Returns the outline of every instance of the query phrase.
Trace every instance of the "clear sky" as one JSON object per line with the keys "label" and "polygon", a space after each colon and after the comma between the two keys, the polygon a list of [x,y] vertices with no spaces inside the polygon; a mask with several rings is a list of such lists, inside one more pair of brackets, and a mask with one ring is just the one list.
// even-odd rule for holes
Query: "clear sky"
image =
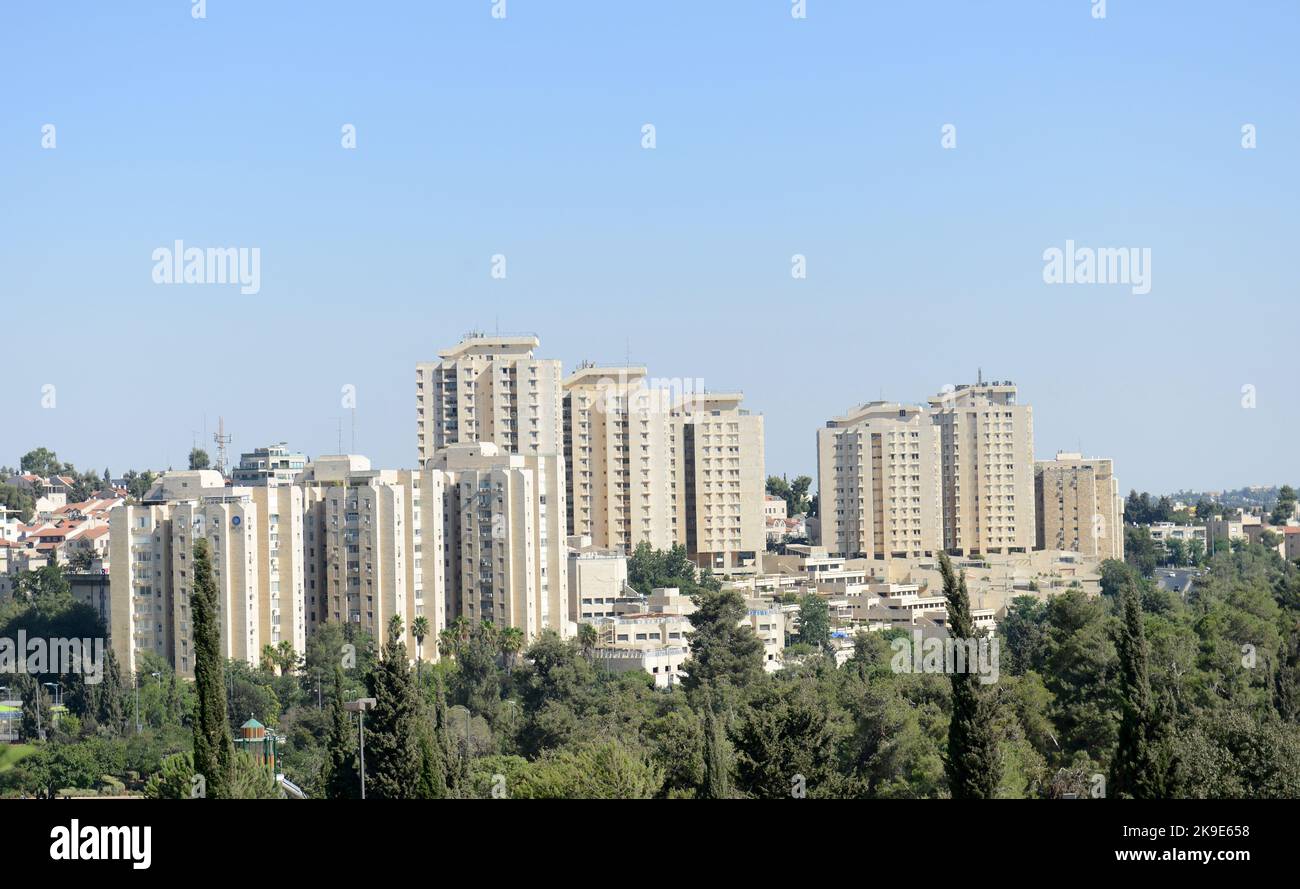
{"label": "clear sky", "polygon": [[[187,0],[125,3],[0,3],[0,302],[5,322],[0,465],[42,445],[82,468],[182,467],[191,443],[223,415],[236,451],[283,440],[313,455],[337,451],[344,385],[357,387],[357,449],[384,467],[415,464],[414,367],[471,329],[537,332],[543,358],[644,363],[656,377],[702,378],[712,390],[744,390],[747,407],[766,415],[768,471],[815,474],[815,428],[853,404],[878,398],[919,402],[948,383],[1010,378],[1035,410],[1037,455],[1068,449],[1113,457],[1122,486],[1157,491],[1299,481],[1296,365],[1300,126],[1300,5],[1294,0],[1108,0],[1105,19],[1093,19],[1091,0],[807,1],[807,19],[792,19],[788,0],[630,1],[509,0],[504,21],[491,17],[492,0],[362,3],[207,0],[205,21],[193,20]],[[190,246],[260,248],[262,288],[154,285],[152,251],[180,239]],[[1070,239],[1082,246],[1151,248],[1151,287],[1044,284],[1044,251]],[[507,256],[505,280],[490,277],[492,254]],[[794,253],[807,256],[807,279],[790,276]],[[341,148],[341,127],[356,126],[357,149]],[[1244,124],[1256,127],[1257,149],[1241,147]],[[641,148],[645,123],[656,126],[656,148]],[[956,148],[940,145],[943,125],[956,126]],[[43,125],[54,124],[56,148],[41,148]],[[1244,385],[1255,386],[1255,408],[1242,408]]]}

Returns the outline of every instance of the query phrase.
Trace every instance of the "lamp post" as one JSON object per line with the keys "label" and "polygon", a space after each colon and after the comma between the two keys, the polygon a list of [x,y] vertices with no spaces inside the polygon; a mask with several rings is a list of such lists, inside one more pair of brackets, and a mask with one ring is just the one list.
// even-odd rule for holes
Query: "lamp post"
{"label": "lamp post", "polygon": [[364,739],[364,714],[367,710],[375,708],[376,698],[361,698],[355,701],[345,702],[344,709],[351,712],[357,712],[359,716],[360,779],[361,785],[361,799],[366,799],[365,778]]}

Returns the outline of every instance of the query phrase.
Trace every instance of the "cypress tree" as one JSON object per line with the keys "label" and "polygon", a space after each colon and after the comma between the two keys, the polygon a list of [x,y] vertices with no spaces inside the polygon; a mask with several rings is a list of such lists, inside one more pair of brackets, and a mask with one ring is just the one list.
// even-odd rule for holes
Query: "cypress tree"
{"label": "cypress tree", "polygon": [[400,617],[394,616],[389,625],[383,659],[377,664],[368,678],[371,695],[377,701],[368,715],[366,736],[367,794],[377,798],[396,799],[415,798],[419,784],[421,759],[416,730],[416,693],[402,637]]}
{"label": "cypress tree", "polygon": [[1116,637],[1116,645],[1119,658],[1121,719],[1116,750],[1111,765],[1110,794],[1119,798],[1157,799],[1167,796],[1173,768],[1169,735],[1173,714],[1168,702],[1159,715],[1153,703],[1148,674],[1149,649],[1145,636],[1141,601],[1131,580],[1126,585],[1122,594],[1122,622]]}
{"label": "cypress tree", "polygon": [[435,676],[434,711],[434,735],[435,755],[439,756],[444,764],[444,778],[447,798],[460,798],[464,789],[469,785],[469,759],[467,750],[462,753],[459,745],[452,740],[448,722],[448,710],[444,685],[440,676]]}
{"label": "cypress tree", "polygon": [[125,726],[125,718],[122,698],[123,692],[123,683],[119,662],[110,647],[105,653],[105,659],[102,680],[94,691],[97,722],[115,736],[122,734]]}
{"label": "cypress tree", "polygon": [[336,664],[334,670],[334,682],[330,710],[330,727],[327,744],[327,755],[322,771],[322,782],[328,799],[351,799],[359,797],[359,781],[356,752],[359,736],[344,706],[343,677],[341,666]]}
{"label": "cypress tree", "polygon": [[420,758],[420,769],[416,797],[422,799],[441,799],[447,796],[448,787],[447,763],[438,734],[437,719],[435,707],[426,701],[421,699],[418,708],[418,743]]}
{"label": "cypress tree", "polygon": [[49,738],[53,732],[52,720],[53,716],[50,700],[38,677],[32,676],[24,676],[22,681],[21,708],[19,734],[22,741],[31,742]]}
{"label": "cypress tree", "polygon": [[1300,624],[1292,628],[1282,650],[1279,667],[1275,676],[1275,689],[1274,700],[1276,709],[1283,720],[1294,723],[1300,721]]}
{"label": "cypress tree", "polygon": [[216,608],[216,595],[206,539],[194,540],[193,555],[193,586],[190,598],[193,630],[195,687],[197,699],[193,729],[194,764],[196,772],[204,777],[208,798],[230,798],[232,787],[234,750],[227,714],[219,629]]}
{"label": "cypress tree", "polygon": [[[949,665],[952,687],[952,713],[944,766],[953,799],[986,799],[995,797],[1001,778],[1001,759],[995,727],[995,706],[991,697],[980,692],[977,676],[968,663],[965,670],[958,671]],[[946,553],[940,553],[940,564],[947,604],[949,634],[959,645],[975,637],[968,593],[964,576],[957,578]]]}
{"label": "cypress tree", "polygon": [[712,705],[712,696],[709,695],[704,707],[703,722],[705,779],[700,797],[710,799],[728,799],[732,797],[731,773],[726,740],[723,733],[722,725]]}

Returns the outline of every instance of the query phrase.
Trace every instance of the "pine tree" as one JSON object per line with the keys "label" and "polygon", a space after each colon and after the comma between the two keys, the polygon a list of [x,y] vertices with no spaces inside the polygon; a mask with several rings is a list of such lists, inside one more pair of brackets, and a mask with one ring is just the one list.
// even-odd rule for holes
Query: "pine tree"
{"label": "pine tree", "polygon": [[1116,750],[1112,761],[1109,794],[1118,798],[1157,799],[1168,796],[1173,768],[1170,738],[1173,715],[1171,706],[1165,706],[1161,714],[1157,713],[1153,703],[1148,672],[1149,649],[1146,641],[1140,597],[1131,580],[1125,587],[1122,596],[1123,619],[1116,640],[1120,674],[1121,720]]}
{"label": "pine tree", "polygon": [[322,768],[322,784],[328,799],[351,799],[359,797],[359,779],[356,753],[359,736],[344,706],[343,677],[341,666],[336,664],[334,670],[334,680],[330,711],[330,726],[327,743],[326,758]]}
{"label": "pine tree", "polygon": [[368,678],[371,695],[377,701],[368,715],[366,736],[367,794],[382,799],[407,799],[416,797],[421,762],[416,730],[416,693],[402,637],[401,618],[394,616],[389,625],[383,659],[377,664]]}
{"label": "pine tree", "polygon": [[206,781],[206,795],[210,798],[230,798],[232,789],[234,749],[227,714],[219,629],[216,611],[216,596],[206,540],[200,538],[193,542],[193,587],[190,599],[191,604],[195,665],[194,670],[197,701],[193,729],[194,762],[196,771]]}
{"label": "pine tree", "polygon": [[[980,692],[976,675],[969,664],[961,671],[950,668],[952,688],[952,714],[949,731],[945,767],[951,794],[954,799],[987,799],[995,797],[1000,783],[1002,768],[994,717],[995,704],[991,697]],[[949,634],[959,645],[975,638],[968,593],[964,576],[957,578],[947,555],[941,552],[940,565],[947,605]]]}

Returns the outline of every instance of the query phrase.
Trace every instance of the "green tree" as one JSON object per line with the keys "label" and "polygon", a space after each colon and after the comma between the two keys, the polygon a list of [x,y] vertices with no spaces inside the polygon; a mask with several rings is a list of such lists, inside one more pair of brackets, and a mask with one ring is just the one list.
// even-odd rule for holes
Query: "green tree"
{"label": "green tree", "polygon": [[[1002,764],[995,728],[995,707],[991,696],[980,692],[977,674],[966,664],[967,670],[951,670],[952,708],[945,767],[952,796],[957,799],[972,798],[982,799],[993,798],[997,793],[1002,773]],[[947,607],[949,633],[959,645],[976,637],[964,575],[958,578],[946,553],[940,553],[940,565]]]}
{"label": "green tree", "polygon": [[834,779],[834,738],[827,700],[817,693],[815,685],[807,680],[792,682],[764,682],[751,703],[740,708],[730,734],[735,750],[736,786],[747,795],[767,799],[828,795]]}
{"label": "green tree", "polygon": [[703,706],[704,783],[699,796],[709,799],[728,799],[732,797],[732,755],[722,722],[714,709],[713,702],[710,695]]}
{"label": "green tree", "polygon": [[190,470],[204,470],[210,468],[210,459],[208,453],[204,450],[197,447],[193,447],[189,454],[188,461],[188,466]]}
{"label": "green tree", "polygon": [[322,769],[321,781],[326,797],[332,799],[351,799],[359,797],[359,779],[356,754],[359,737],[344,706],[343,675],[341,665],[335,663],[333,689],[329,713],[329,730],[325,760]]}
{"label": "green tree", "polygon": [[30,473],[45,478],[63,473],[65,469],[65,465],[59,462],[55,453],[43,447],[39,447],[23,455],[19,462],[23,473]]}
{"label": "green tree", "polygon": [[799,620],[799,641],[824,652],[830,651],[831,633],[829,607],[826,599],[816,593],[807,593],[800,599]]}
{"label": "green tree", "polygon": [[430,633],[430,623],[427,617],[423,615],[419,615],[412,622],[411,631],[416,641],[417,651],[416,655],[418,664],[423,662],[423,647],[424,639],[428,637]]}
{"label": "green tree", "polygon": [[690,641],[691,656],[682,664],[683,688],[692,693],[708,686],[721,700],[724,708],[729,706],[737,691],[757,684],[764,678],[763,644],[748,623],[742,623],[748,612],[741,594],[734,590],[703,591],[695,597],[696,609],[689,617],[693,630]]}
{"label": "green tree", "polygon": [[205,777],[208,798],[230,798],[232,791],[234,748],[226,710],[225,686],[215,585],[213,581],[207,541],[199,537],[193,543],[193,586],[190,598],[193,632],[196,709],[193,725],[193,762],[197,772]]}
{"label": "green tree", "polygon": [[1149,650],[1146,637],[1140,600],[1135,586],[1129,584],[1122,597],[1123,622],[1116,636],[1120,673],[1121,716],[1117,749],[1111,762],[1110,795],[1120,798],[1157,799],[1168,795],[1170,773],[1169,746],[1163,735],[1162,726],[1167,726],[1167,720],[1158,719],[1153,703],[1148,671]]}
{"label": "green tree", "polygon": [[0,484],[0,507],[14,511],[22,522],[30,524],[35,514],[35,498],[25,490],[17,486],[6,484]]}
{"label": "green tree", "polygon": [[1126,526],[1125,531],[1125,559],[1132,565],[1140,571],[1143,576],[1150,577],[1154,572],[1159,560],[1159,549],[1156,543],[1151,537],[1149,529],[1145,527]]}
{"label": "green tree", "polygon": [[401,618],[395,614],[389,623],[387,640],[382,658],[368,677],[370,691],[376,702],[368,715],[366,736],[367,794],[382,799],[403,799],[416,797],[420,775],[420,754],[416,730],[416,693],[402,636]]}
{"label": "green tree", "polygon": [[43,686],[37,677],[20,674],[22,690],[21,699],[21,716],[19,726],[19,737],[21,741],[28,742],[43,741],[53,733],[53,717],[50,699]]}
{"label": "green tree", "polygon": [[1283,525],[1294,516],[1297,499],[1296,491],[1289,485],[1283,484],[1279,490],[1275,506],[1270,516],[1270,522],[1274,525]]}
{"label": "green tree", "polygon": [[617,739],[609,738],[549,752],[523,770],[510,790],[511,797],[523,799],[650,799],[657,795],[663,785],[663,773],[645,754]]}

